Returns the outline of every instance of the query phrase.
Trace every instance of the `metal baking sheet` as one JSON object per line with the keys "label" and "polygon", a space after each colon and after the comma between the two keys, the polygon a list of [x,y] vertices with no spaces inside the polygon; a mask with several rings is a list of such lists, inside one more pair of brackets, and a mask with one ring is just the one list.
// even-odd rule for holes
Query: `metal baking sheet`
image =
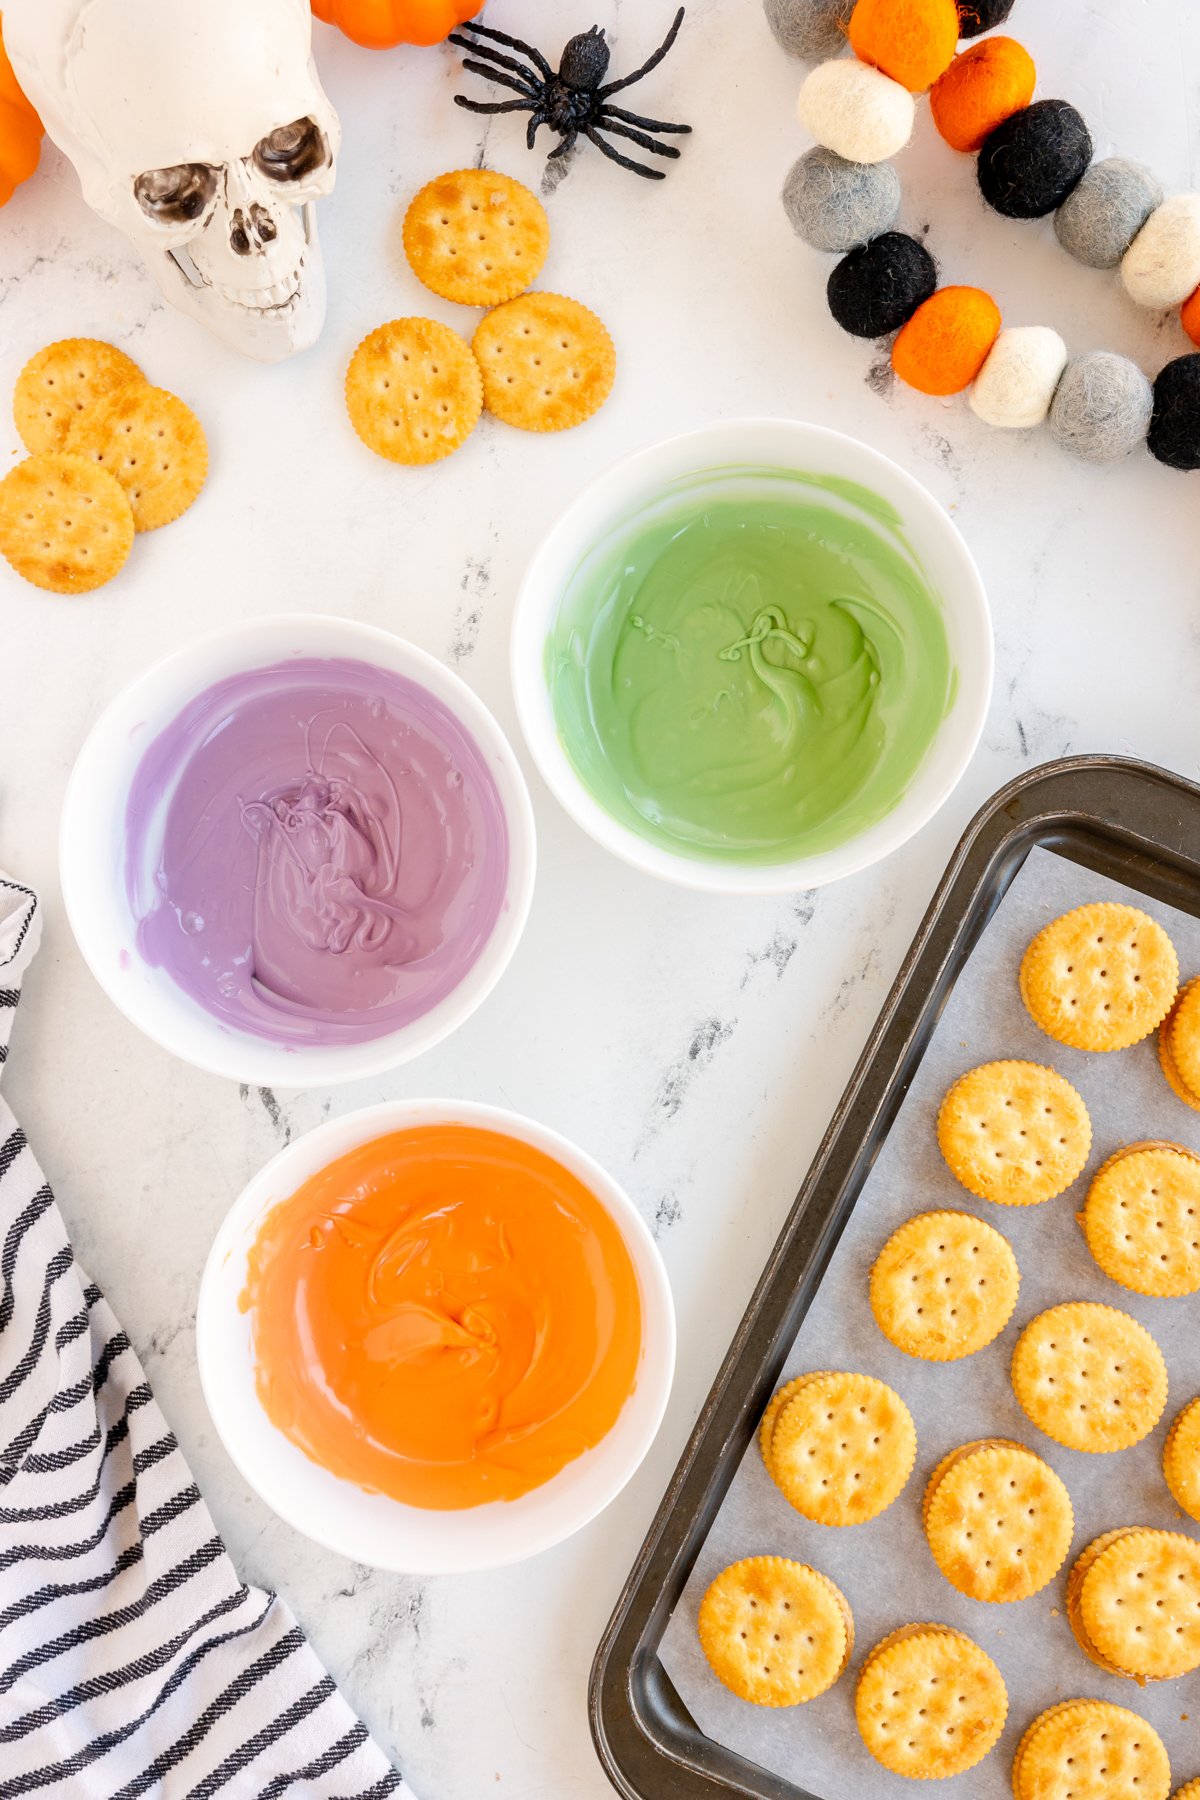
{"label": "metal baking sheet", "polygon": [[[659,1652],[667,1674],[702,1731],[825,1800],[847,1792],[887,1800],[909,1788],[866,1754],[854,1722],[852,1673],[818,1701],[794,1709],[764,1709],[743,1704],[711,1676],[696,1640],[695,1614],[706,1585],[723,1567],[743,1556],[772,1552],[815,1564],[843,1587],[856,1618],[857,1663],[871,1645],[896,1626],[932,1618],[962,1628],[994,1656],[1009,1689],[1010,1711],[1005,1737],[985,1763],[937,1789],[955,1800],[1005,1800],[1016,1742],[1033,1716],[1057,1700],[1088,1693],[1137,1707],[1160,1731],[1181,1774],[1200,1775],[1200,1735],[1180,1720],[1191,1682],[1157,1684],[1145,1690],[1095,1669],[1078,1651],[1065,1620],[1062,1577],[1030,1600],[1000,1607],[961,1597],[938,1573],[921,1530],[919,1502],[925,1479],[944,1453],[969,1440],[993,1436],[1019,1439],[1044,1456],[1068,1484],[1076,1516],[1076,1549],[1111,1527],[1144,1523],[1179,1529],[1180,1515],[1161,1478],[1161,1443],[1174,1410],[1200,1391],[1200,1300],[1145,1300],[1107,1279],[1092,1260],[1074,1216],[1091,1171],[1122,1143],[1150,1138],[1174,1139],[1200,1151],[1200,1117],[1177,1101],[1162,1077],[1152,1039],[1121,1054],[1091,1055],[1053,1045],[1033,1024],[1018,995],[1016,971],[1028,940],[1051,918],[1092,898],[1143,902],[1142,895],[1035,848],[969,959],[787,1359],[782,1378],[816,1367],[860,1369],[887,1381],[906,1399],[918,1428],[918,1464],[902,1497],[874,1522],[842,1531],[811,1525],[793,1511],[768,1476],[752,1442],[680,1598]],[[1062,1449],[1036,1431],[1014,1400],[1007,1371],[1020,1326],[1052,1304],[1077,1298],[1104,1301],[1129,1311],[1153,1332],[1167,1359],[1172,1389],[1167,1414],[1151,1437],[1127,1452],[1098,1456]],[[1068,1194],[1038,1207],[1006,1208],[975,1200],[954,1181],[936,1147],[934,1124],[940,1099],[957,1076],[977,1063],[1013,1057],[1052,1063],[1084,1093],[1095,1136],[1087,1172]],[[910,1215],[941,1205],[984,1216],[1010,1239],[1021,1267],[1021,1291],[1013,1320],[991,1347],[955,1364],[926,1364],[895,1350],[875,1325],[867,1299],[868,1271],[885,1238]],[[1200,921],[1149,902],[1175,941],[1185,972],[1200,971]]]}
{"label": "metal baking sheet", "polygon": [[[1200,1117],[1175,1100],[1159,1072],[1153,1040],[1113,1056],[1091,1056],[1054,1045],[1032,1024],[1019,999],[1015,976],[1023,946],[1046,920],[1091,898],[1128,898],[1160,918],[1176,942],[1185,976],[1200,969],[1200,883],[1180,862],[1180,840],[1200,843],[1200,803],[1189,785],[1117,764],[1151,800],[1176,802],[1159,866],[1148,844],[1090,842],[1086,821],[1061,808],[1030,826],[1016,858],[1001,855],[1006,829],[1020,835],[1020,807],[993,823],[992,892],[985,870],[971,887],[971,907],[942,949],[946,989],[903,1029],[904,975],[877,1032],[910,1049],[889,1080],[867,1055],[818,1162],[825,1162],[866,1105],[865,1175],[828,1199],[826,1230],[798,1206],[709,1406],[730,1417],[741,1367],[744,1388],[734,1444],[713,1442],[714,1416],[703,1420],[666,1507],[675,1518],[652,1533],[597,1664],[592,1720],[609,1773],[626,1794],[809,1796],[816,1800],[899,1796],[912,1785],[880,1768],[863,1748],[853,1718],[854,1675],[869,1647],[894,1626],[928,1618],[959,1626],[990,1651],[1006,1678],[1011,1706],[1003,1740],[976,1770],[936,1785],[953,1800],[1007,1800],[1012,1752],[1029,1719],[1058,1699],[1084,1694],[1111,1698],[1144,1713],[1165,1738],[1179,1782],[1200,1773],[1200,1736],[1186,1715],[1200,1706],[1197,1678],[1139,1689],[1092,1666],[1076,1648],[1064,1615],[1064,1574],[1033,1600],[1002,1607],[980,1605],[956,1593],[936,1570],[920,1528],[919,1501],[929,1471],[947,1450],[979,1436],[1012,1436],[1038,1450],[1064,1477],[1076,1508],[1075,1553],[1099,1531],[1130,1522],[1186,1528],[1161,1479],[1159,1453],[1170,1419],[1200,1387],[1200,1300],[1148,1300],[1112,1284],[1093,1263],[1074,1218],[1090,1172],[1120,1143],[1147,1137],[1171,1137],[1200,1151]],[[920,1445],[916,1470],[902,1497],[877,1521],[841,1532],[810,1525],[791,1509],[765,1473],[752,1433],[765,1398],[777,1382],[813,1366],[857,1368],[878,1375],[904,1395],[916,1420]],[[1016,1404],[1007,1378],[1010,1352],[1023,1323],[1050,1304],[1079,1297],[1123,1306],[1152,1330],[1166,1354],[1172,1383],[1167,1412],[1152,1436],[1128,1452],[1098,1458],[1064,1450],[1039,1434]],[[712,1677],[695,1641],[695,1615],[707,1582],[732,1560],[761,1552],[808,1560],[838,1581],[854,1609],[858,1640],[852,1668],[830,1693],[804,1707],[772,1711],[741,1703]],[[949,1176],[933,1136],[937,1104],[956,1075],[979,1062],[1013,1056],[1050,1062],[1081,1088],[1093,1117],[1094,1141],[1087,1172],[1068,1194],[1039,1208],[1002,1208],[975,1201]],[[1013,1320],[993,1346],[960,1364],[925,1365],[893,1349],[874,1324],[866,1298],[869,1265],[889,1233],[910,1214],[944,1204],[975,1212],[1006,1232],[1020,1260],[1023,1287]],[[789,1234],[803,1238],[808,1219],[810,1294],[792,1277],[803,1310],[798,1329],[770,1332],[769,1314],[787,1321],[786,1296],[780,1296]],[[613,1648],[640,1624],[639,1653],[629,1661],[624,1702],[614,1707]],[[913,951],[909,977],[928,962],[949,902],[944,891]],[[708,1505],[680,1513],[680,1494],[696,1484],[705,1450],[714,1460]],[[669,1787],[628,1779],[635,1767],[672,1769]],[[875,1094],[863,1094],[863,1074],[875,1076]]]}

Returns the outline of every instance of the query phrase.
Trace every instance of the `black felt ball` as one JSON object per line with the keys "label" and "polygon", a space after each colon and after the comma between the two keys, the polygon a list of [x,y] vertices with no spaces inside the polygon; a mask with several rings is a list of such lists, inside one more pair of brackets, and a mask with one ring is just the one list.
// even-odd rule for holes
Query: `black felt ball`
{"label": "black felt ball", "polygon": [[1190,353],[1175,359],[1162,369],[1153,385],[1153,409],[1147,439],[1148,448],[1159,461],[1173,468],[1186,471],[1200,468],[1200,353]]}
{"label": "black felt ball", "polygon": [[1016,0],[957,0],[961,38],[972,38],[999,25],[1007,19],[1013,9]]}
{"label": "black felt ball", "polygon": [[861,338],[878,338],[899,330],[922,303],[934,293],[937,283],[936,264],[927,249],[917,240],[904,233],[886,232],[850,252],[836,265],[828,281],[827,300],[834,319],[846,331]]}
{"label": "black felt ball", "polygon": [[1040,218],[1057,209],[1077,185],[1091,162],[1093,145],[1087,125],[1077,110],[1064,100],[1050,99],[1034,103],[1009,117],[987,136],[979,153],[977,173],[981,192],[989,205],[1004,216],[1023,219]]}

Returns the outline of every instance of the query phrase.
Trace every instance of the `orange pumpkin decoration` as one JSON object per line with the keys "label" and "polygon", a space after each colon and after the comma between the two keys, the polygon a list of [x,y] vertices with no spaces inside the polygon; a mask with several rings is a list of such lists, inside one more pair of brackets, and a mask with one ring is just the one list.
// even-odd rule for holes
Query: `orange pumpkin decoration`
{"label": "orange pumpkin decoration", "polygon": [[353,41],[365,47],[377,49],[391,47],[401,43],[432,45],[444,40],[451,31],[480,12],[482,0],[312,0],[312,10],[317,17],[340,28]]}
{"label": "orange pumpkin decoration", "polygon": [[16,187],[33,173],[37,166],[43,129],[40,119],[19,86],[4,48],[2,34],[2,17],[0,17],[0,205],[6,204]]}

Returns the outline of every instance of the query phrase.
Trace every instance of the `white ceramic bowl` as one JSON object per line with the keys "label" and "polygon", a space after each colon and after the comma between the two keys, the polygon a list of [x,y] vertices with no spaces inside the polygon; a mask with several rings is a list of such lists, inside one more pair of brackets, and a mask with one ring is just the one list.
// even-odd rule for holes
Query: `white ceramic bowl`
{"label": "white ceramic bowl", "polygon": [[[877,862],[904,843],[932,817],[960,780],[978,743],[988,709],[994,672],[991,620],[981,579],[964,541],[941,507],[921,485],[885,456],[838,432],[792,420],[764,418],[718,422],[633,453],[597,478],[568,506],[534,554],[519,591],[512,638],[512,673],[518,712],[526,740],[542,775],[565,809],[596,841],[637,868],[687,887],[725,893],[789,892],[826,884]],[[834,849],[778,863],[751,866],[687,856],[655,844],[612,816],[581,781],[560,740],[544,666],[547,639],[562,595],[585,553],[671,482],[687,475],[736,467],[779,468],[841,478],[874,490],[898,513],[903,533],[931,588],[940,596],[957,685],[953,701],[924,760],[899,803],[886,817]]]}
{"label": "white ceramic bowl", "polygon": [[[220,1227],[203,1274],[197,1310],[198,1364],[205,1397],[219,1436],[245,1480],[281,1518],[323,1546],[370,1566],[412,1573],[456,1573],[506,1565],[545,1550],[580,1529],[614,1499],[643,1461],[663,1417],[675,1367],[675,1321],[671,1291],[656,1244],[628,1196],[594,1160],[550,1129],[503,1109],[448,1100],[390,1102],[325,1123],[279,1152],[244,1189]],[[337,1157],[383,1133],[452,1121],[507,1134],[533,1145],[563,1165],[594,1192],[617,1224],[637,1270],[643,1314],[642,1355],[635,1389],[606,1438],[544,1485],[518,1499],[457,1511],[422,1510],[361,1489],[313,1463],[272,1424],[258,1401],[254,1377],[250,1319],[237,1304],[246,1280],[248,1255],[266,1211]]]}
{"label": "white ceramic bowl", "polygon": [[[281,615],[246,622],[194,640],[154,665],[116,696],[97,721],[80,751],[66,791],[60,829],[60,877],[68,917],[82,953],[103,988],[128,1019],[158,1044],[199,1068],[255,1086],[321,1087],[378,1074],[412,1059],[448,1036],[480,1005],[500,978],[520,939],[532,897],[536,858],[533,812],[518,761],[494,717],[465,683],[436,659],[387,631],[343,618]],[[194,696],[223,677],[300,656],[354,658],[409,677],[437,696],[470,730],[497,785],[508,827],[510,856],[507,893],[492,935],[462,982],[433,1008],[404,1027],[365,1042],[344,1045],[286,1047],[231,1027],[202,1008],[163,969],[150,966],[140,956],[124,879],[124,817],[129,786],[145,748]]]}

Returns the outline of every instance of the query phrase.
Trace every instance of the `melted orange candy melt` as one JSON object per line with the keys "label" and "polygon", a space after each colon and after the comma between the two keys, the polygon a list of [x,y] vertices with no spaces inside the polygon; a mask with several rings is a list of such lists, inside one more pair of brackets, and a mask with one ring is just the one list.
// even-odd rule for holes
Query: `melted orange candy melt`
{"label": "melted orange candy melt", "polygon": [[615,1222],[593,1193],[555,1160],[515,1137],[449,1123],[394,1133],[360,1146],[320,1171],[267,1215],[251,1252],[241,1306],[251,1311],[258,1395],[271,1420],[314,1461],[360,1486],[421,1508],[457,1509],[520,1496],[547,1481],[609,1432],[635,1385],[641,1345],[641,1305],[636,1269]]}

